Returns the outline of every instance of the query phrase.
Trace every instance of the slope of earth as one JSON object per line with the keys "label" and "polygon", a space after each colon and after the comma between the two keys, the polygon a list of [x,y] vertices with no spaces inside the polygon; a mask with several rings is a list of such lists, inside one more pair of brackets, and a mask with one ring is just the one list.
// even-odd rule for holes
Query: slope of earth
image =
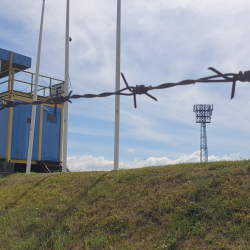
{"label": "slope of earth", "polygon": [[0,249],[14,250],[27,249],[35,250],[42,249],[71,249],[100,250],[105,249],[122,250],[133,249],[137,250],[158,249],[250,249],[250,160],[238,161],[184,164],[107,172],[87,172],[44,174],[17,174],[0,178]]}

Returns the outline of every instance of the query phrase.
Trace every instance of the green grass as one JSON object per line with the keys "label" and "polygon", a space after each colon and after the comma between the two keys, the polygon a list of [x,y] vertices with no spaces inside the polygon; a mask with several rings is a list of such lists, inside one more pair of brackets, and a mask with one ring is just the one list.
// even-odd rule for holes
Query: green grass
{"label": "green grass", "polygon": [[53,249],[58,250],[67,249],[84,249],[88,250],[115,249],[119,250],[134,249],[138,250],[151,249],[233,249],[250,250],[250,161],[244,161],[186,164],[170,166],[148,167],[140,169],[114,171],[110,172],[88,172],[45,174],[17,174],[0,178],[0,249],[14,250],[18,249]]}

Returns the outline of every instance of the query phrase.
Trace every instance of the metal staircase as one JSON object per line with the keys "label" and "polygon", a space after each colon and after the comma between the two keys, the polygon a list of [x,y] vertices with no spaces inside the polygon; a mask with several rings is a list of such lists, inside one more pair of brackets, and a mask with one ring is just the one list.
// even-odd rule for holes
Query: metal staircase
{"label": "metal staircase", "polygon": [[[61,162],[56,162],[52,161],[54,162],[48,161],[40,161],[37,163],[41,166],[45,173],[51,173],[58,172],[62,172],[62,167]],[[65,171],[70,172],[68,168],[65,169],[67,170]]]}

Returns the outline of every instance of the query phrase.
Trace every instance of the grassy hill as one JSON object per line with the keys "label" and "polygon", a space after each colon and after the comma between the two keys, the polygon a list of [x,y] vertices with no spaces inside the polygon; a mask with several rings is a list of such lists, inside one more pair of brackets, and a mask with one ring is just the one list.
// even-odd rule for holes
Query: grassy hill
{"label": "grassy hill", "polygon": [[250,161],[246,161],[187,164],[182,164],[171,166],[147,167],[142,169],[124,170],[108,172],[94,172],[43,174],[32,174],[28,176],[24,174],[17,174],[0,178],[0,249],[12,250],[17,249],[57,249],[83,249],[88,250],[115,249],[119,250],[132,249],[140,250],[151,249],[250,249]]}

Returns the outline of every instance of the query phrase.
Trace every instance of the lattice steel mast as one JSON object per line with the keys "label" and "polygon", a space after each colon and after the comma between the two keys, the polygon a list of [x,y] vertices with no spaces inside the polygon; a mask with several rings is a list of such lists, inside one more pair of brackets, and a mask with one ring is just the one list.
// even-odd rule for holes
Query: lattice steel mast
{"label": "lattice steel mast", "polygon": [[210,123],[211,121],[211,117],[213,109],[213,103],[212,105],[208,104],[197,104],[193,106],[193,110],[196,114],[196,123],[201,123],[200,134],[200,162],[208,162],[208,157],[207,142],[206,127],[206,123]]}

